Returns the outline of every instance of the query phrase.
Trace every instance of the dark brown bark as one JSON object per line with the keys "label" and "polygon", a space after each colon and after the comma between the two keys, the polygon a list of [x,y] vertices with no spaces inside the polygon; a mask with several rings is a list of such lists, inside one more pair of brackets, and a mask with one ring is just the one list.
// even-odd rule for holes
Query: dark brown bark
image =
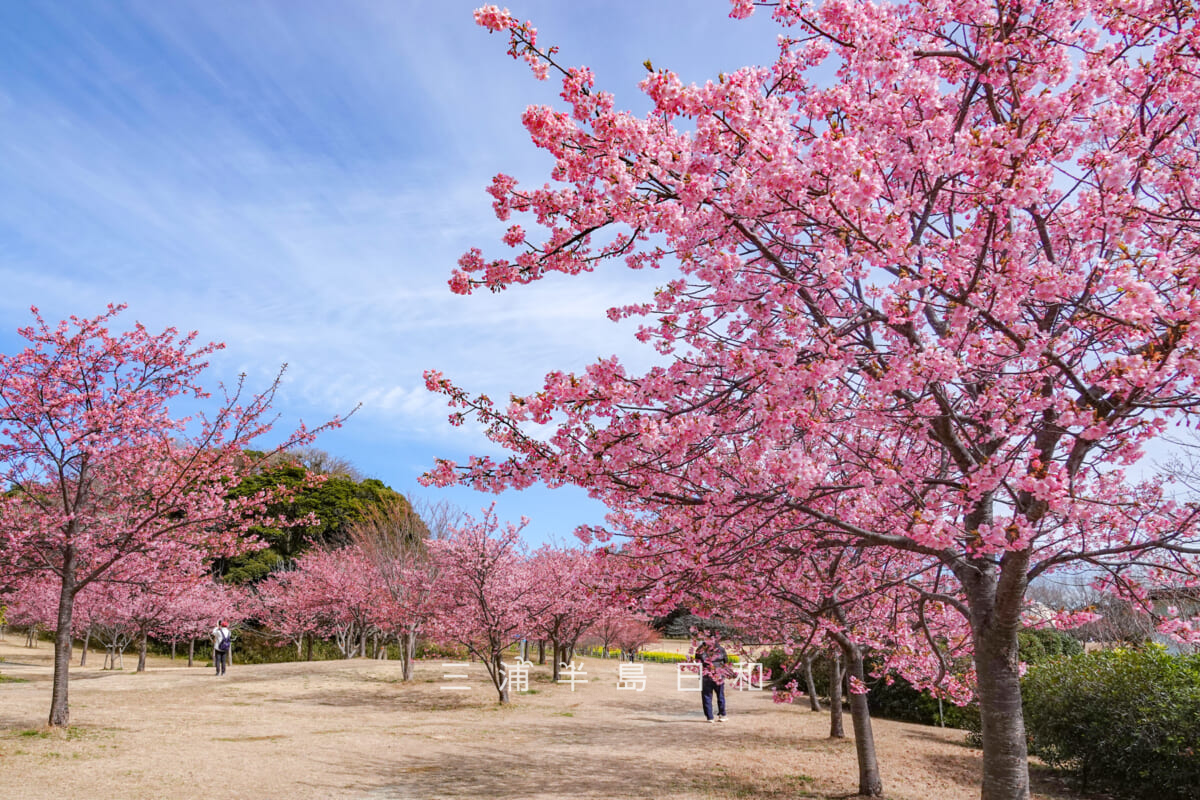
{"label": "dark brown bark", "polygon": [[313,633],[307,634],[306,651],[305,661],[313,661]]}
{"label": "dark brown bark", "polygon": [[52,682],[52,699],[48,725],[65,728],[69,723],[68,686],[72,644],[71,631],[73,604],[76,592],[76,553],[73,546],[67,546],[65,550],[55,640],[54,670]]}
{"label": "dark brown bark", "polygon": [[188,663],[188,667],[192,667],[194,663],[194,657],[195,639],[189,639]]}
{"label": "dark brown bark", "polygon": [[148,637],[146,632],[142,631],[139,638],[139,656],[137,666],[135,672],[141,673],[145,671],[147,651],[147,641]]}
{"label": "dark brown bark", "polygon": [[845,738],[843,719],[842,696],[842,673],[840,659],[840,654],[835,653],[831,659],[831,667],[829,680],[831,717],[830,722],[830,738]]}
{"label": "dark brown bark", "polygon": [[538,665],[545,665],[545,640],[538,640]]}

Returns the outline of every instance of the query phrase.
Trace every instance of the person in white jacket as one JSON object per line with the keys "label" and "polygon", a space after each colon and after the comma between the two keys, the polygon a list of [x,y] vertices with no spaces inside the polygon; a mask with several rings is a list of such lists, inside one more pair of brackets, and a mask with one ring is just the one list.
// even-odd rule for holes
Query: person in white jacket
{"label": "person in white jacket", "polygon": [[231,644],[231,632],[223,619],[211,632],[213,643],[213,661],[217,677],[225,673],[227,658]]}

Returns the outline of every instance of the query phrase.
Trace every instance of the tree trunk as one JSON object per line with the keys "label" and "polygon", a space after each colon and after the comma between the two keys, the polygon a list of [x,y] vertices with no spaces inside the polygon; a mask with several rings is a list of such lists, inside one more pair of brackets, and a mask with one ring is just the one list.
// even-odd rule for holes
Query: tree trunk
{"label": "tree trunk", "polygon": [[415,653],[417,641],[417,634],[415,630],[409,630],[406,635],[402,653],[403,664],[402,671],[402,678],[405,682],[413,680]]}
{"label": "tree trunk", "polygon": [[[853,728],[855,732],[855,744],[859,770],[859,795],[873,797],[881,796],[883,792],[882,781],[878,765],[868,704],[867,693],[849,692]],[[862,648],[847,641],[841,644],[845,653],[848,667],[846,676],[856,678],[860,685],[865,685],[864,653]]]}
{"label": "tree trunk", "polygon": [[174,639],[172,639],[171,644],[171,661],[174,662],[176,658],[177,641]]}
{"label": "tree trunk", "polygon": [[811,711],[820,712],[822,710],[817,693],[812,668],[815,658],[815,654],[808,654],[804,660],[804,675],[806,683],[806,691],[809,697],[810,707]]}
{"label": "tree trunk", "polygon": [[86,663],[90,641],[92,626],[89,625],[83,638],[83,643],[80,662],[79,666],[86,666]]}
{"label": "tree trunk", "polygon": [[306,661],[313,661],[313,635],[311,632],[307,634],[306,653]]}
{"label": "tree trunk", "polygon": [[77,590],[76,581],[77,555],[74,546],[68,545],[65,550],[55,637],[55,649],[51,707],[48,722],[49,726],[64,727],[69,724],[68,686],[72,644],[71,629],[74,599]]}
{"label": "tree trunk", "polygon": [[563,649],[556,640],[551,640],[553,656],[552,680],[555,684],[559,681],[561,672],[560,655],[563,651]]}
{"label": "tree trunk", "polygon": [[538,639],[538,665],[545,665],[545,640]]}
{"label": "tree trunk", "polygon": [[994,570],[986,572],[968,587],[982,732],[983,766],[982,800],[1028,800],[1030,795],[1027,744],[1022,712],[1017,634],[1019,630],[1020,611],[1024,596],[1028,555],[1011,552],[1004,555],[1000,577],[996,579]]}
{"label": "tree trunk", "polygon": [[830,725],[830,738],[845,738],[843,721],[842,696],[842,681],[841,658],[840,653],[835,652],[831,659],[831,668],[829,680],[831,716]]}
{"label": "tree trunk", "polygon": [[194,657],[195,639],[189,639],[188,666],[188,667],[192,667],[194,663]]}
{"label": "tree trunk", "polygon": [[142,631],[140,635],[139,650],[139,656],[137,666],[135,672],[140,673],[145,671],[147,650],[147,641],[148,637],[146,632]]}
{"label": "tree trunk", "polygon": [[[510,688],[509,681],[503,681],[498,689],[499,703],[506,704],[510,701]],[[502,653],[495,653],[492,658],[492,662],[493,674],[498,678],[502,673]]]}

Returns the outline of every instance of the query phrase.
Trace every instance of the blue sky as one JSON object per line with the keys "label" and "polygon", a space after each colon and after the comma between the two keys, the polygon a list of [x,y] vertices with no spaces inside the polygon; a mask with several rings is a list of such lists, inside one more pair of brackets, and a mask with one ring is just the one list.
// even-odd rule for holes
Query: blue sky
{"label": "blue sky", "polygon": [[[614,269],[584,278],[552,280],[499,295],[453,296],[445,284],[459,255],[473,245],[494,254],[506,252],[484,188],[498,171],[540,184],[547,178],[547,159],[530,145],[519,120],[527,104],[557,101],[557,83],[539,83],[505,54],[506,40],[473,25],[473,2],[212,2],[62,2],[0,3],[0,332],[0,351],[21,346],[14,332],[36,304],[48,320],[99,314],[109,302],[129,303],[124,321],[199,331],[202,339],[227,343],[210,371],[211,384],[247,373],[250,386],[265,387],[283,362],[290,365],[278,406],[285,426],[301,418],[311,425],[363,404],[347,425],[317,443],[399,490],[450,500],[473,512],[494,498],[472,492],[420,489],[416,479],[439,456],[462,460],[471,453],[497,453],[474,428],[451,429],[443,402],[423,389],[422,370],[435,367],[469,389],[503,397],[536,389],[547,370],[580,368],[597,357],[619,354],[638,368],[652,356],[603,315],[607,307],[645,296],[663,277]],[[563,63],[589,65],[623,108],[646,109],[637,87],[647,58],[698,83],[745,64],[772,61],[776,31],[764,17],[732,22],[725,0],[558,1],[509,3],[514,15],[534,21],[543,43],[560,45]],[[575,525],[602,521],[603,509],[579,491],[535,489],[496,497],[502,517],[530,516],[529,540],[568,540]]]}

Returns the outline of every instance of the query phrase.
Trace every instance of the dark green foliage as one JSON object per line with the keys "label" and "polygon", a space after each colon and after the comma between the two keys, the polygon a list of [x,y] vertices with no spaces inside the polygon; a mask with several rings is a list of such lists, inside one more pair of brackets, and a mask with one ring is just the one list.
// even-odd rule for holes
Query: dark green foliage
{"label": "dark green foliage", "polygon": [[1021,660],[1030,665],[1062,656],[1071,656],[1083,653],[1083,646],[1078,640],[1066,633],[1053,629],[1031,629],[1024,629],[1018,633],[1019,652]]}
{"label": "dark green foliage", "polygon": [[[981,727],[977,704],[960,707],[946,701],[941,702],[940,717],[938,700],[927,692],[918,692],[902,677],[892,675],[892,684],[888,684],[884,677],[868,682],[870,690],[868,697],[871,713],[876,716],[924,724],[960,728],[977,735]],[[1083,653],[1083,647],[1076,639],[1060,631],[1049,629],[1031,629],[1021,630],[1018,635],[1020,657],[1026,664],[1031,665],[1062,656]],[[965,661],[960,667],[968,666]]]}
{"label": "dark green foliage", "polygon": [[268,547],[236,558],[218,561],[216,568],[226,582],[238,584],[257,581],[313,547],[319,546],[340,547],[349,543],[349,527],[360,519],[364,509],[388,500],[404,498],[375,478],[357,482],[345,475],[332,475],[316,485],[308,485],[309,472],[300,465],[284,464],[247,477],[231,492],[231,496],[249,496],[279,484],[296,492],[290,501],[269,506],[267,513],[298,521],[313,514],[316,524],[279,527],[257,526],[250,531],[267,543]]}
{"label": "dark green foliage", "polygon": [[970,730],[978,730],[979,716],[977,705],[973,704],[961,707],[945,699],[939,705],[938,699],[926,691],[917,691],[903,677],[893,676],[893,682],[889,685],[884,677],[869,681],[868,704],[872,715],[884,718]]}
{"label": "dark green foliage", "polygon": [[1196,799],[1200,780],[1200,655],[1172,656],[1157,646],[1140,650],[1121,650],[1081,655],[1044,662],[1029,670],[1022,682],[1026,723],[1031,752],[1053,765],[1074,770],[1085,786],[1100,785],[1125,797],[1170,800]]}
{"label": "dark green foliage", "polygon": [[730,636],[733,632],[730,627],[718,619],[706,618],[693,614],[684,609],[677,609],[665,617],[655,618],[652,622],[652,626],[661,631],[666,638],[691,638],[693,629],[708,631],[722,638]]}
{"label": "dark green foliage", "polygon": [[759,657],[759,661],[763,666],[764,675],[769,675],[769,680],[772,685],[781,685],[787,681],[783,680],[788,674],[785,667],[792,662],[792,656],[786,656],[781,648],[775,648]]}
{"label": "dark green foliage", "polygon": [[438,659],[462,661],[467,659],[469,655],[466,649],[460,646],[439,644],[432,641],[422,640],[418,642],[415,654],[417,659]]}
{"label": "dark green foliage", "polygon": [[[292,662],[306,660],[308,652],[307,641],[302,649],[302,655],[298,658],[295,643],[277,644],[275,640],[252,630],[242,630],[235,635],[234,651],[234,662],[241,664],[260,664]],[[339,660],[344,658],[334,642],[314,638],[312,645],[312,661]],[[211,648],[205,648],[204,656],[211,659]],[[398,650],[393,654],[398,658]]]}
{"label": "dark green foliage", "polygon": [[[764,674],[771,686],[782,687],[794,680],[802,691],[805,687],[805,679],[803,673],[803,665],[798,654],[785,654],[781,648],[775,648],[759,658]],[[829,661],[823,656],[817,658],[814,664],[814,681],[819,695],[828,695]]]}

